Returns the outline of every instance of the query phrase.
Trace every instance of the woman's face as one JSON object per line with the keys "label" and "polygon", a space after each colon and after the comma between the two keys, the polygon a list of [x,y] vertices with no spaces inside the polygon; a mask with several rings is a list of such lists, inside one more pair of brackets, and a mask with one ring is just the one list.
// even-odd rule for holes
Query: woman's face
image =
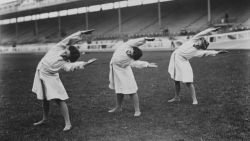
{"label": "woman's face", "polygon": [[133,49],[130,49],[126,51],[126,53],[131,59],[133,55]]}
{"label": "woman's face", "polygon": [[70,57],[70,53],[69,49],[66,49],[65,53],[67,57]]}
{"label": "woman's face", "polygon": [[69,49],[65,49],[65,52],[60,56],[62,56],[64,60],[68,60],[70,57],[70,53]]}
{"label": "woman's face", "polygon": [[201,49],[201,40],[197,40],[194,45],[197,49]]}
{"label": "woman's face", "polygon": [[194,47],[198,49],[206,50],[209,44],[209,43],[203,40],[204,39],[200,39],[198,40],[194,43]]}

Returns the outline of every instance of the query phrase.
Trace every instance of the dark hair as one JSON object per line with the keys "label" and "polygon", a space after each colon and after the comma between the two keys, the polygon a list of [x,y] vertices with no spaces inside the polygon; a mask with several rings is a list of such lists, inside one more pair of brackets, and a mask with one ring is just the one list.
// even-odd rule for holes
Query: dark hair
{"label": "dark hair", "polygon": [[80,51],[74,46],[70,46],[69,49],[70,53],[70,57],[69,58],[70,62],[74,62],[77,61],[77,60],[80,56]]}
{"label": "dark hair", "polygon": [[196,49],[201,49],[206,50],[209,45],[208,41],[203,37],[202,37],[198,39],[200,40],[198,41],[202,42],[198,45],[194,45],[194,47],[198,48]]}
{"label": "dark hair", "polygon": [[202,43],[201,47],[202,45],[202,49],[206,50],[209,45],[208,41],[204,38],[203,37],[201,38],[202,42]]}
{"label": "dark hair", "polygon": [[133,55],[132,53],[131,58],[135,60],[139,60],[142,56],[143,54],[141,50],[142,49],[140,49],[137,47],[133,47]]}

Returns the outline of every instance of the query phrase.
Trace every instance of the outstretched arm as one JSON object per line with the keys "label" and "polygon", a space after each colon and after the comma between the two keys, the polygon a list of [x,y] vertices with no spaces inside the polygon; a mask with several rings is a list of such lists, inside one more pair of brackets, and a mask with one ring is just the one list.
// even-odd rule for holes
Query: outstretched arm
{"label": "outstretched arm", "polygon": [[220,28],[209,27],[211,28],[209,28],[205,30],[200,32],[191,38],[193,39],[197,39],[210,33],[219,29]]}
{"label": "outstretched arm", "polygon": [[98,59],[92,58],[94,59],[90,59],[90,60],[86,62],[82,61],[78,61],[73,63],[67,63],[63,65],[63,70],[68,71],[66,72],[73,71],[79,69],[84,69],[84,66],[86,66],[91,64],[97,60]]}
{"label": "outstretched arm", "polygon": [[216,56],[218,54],[224,54],[229,52],[224,50],[219,51],[211,50],[199,50],[196,55],[196,57],[200,57],[211,56]]}
{"label": "outstretched arm", "polygon": [[138,47],[146,43],[146,41],[153,41],[156,39],[148,37],[144,37],[142,38],[132,39],[126,42],[126,44],[130,46],[131,47]]}
{"label": "outstretched arm", "polygon": [[81,31],[76,32],[70,35],[58,43],[57,42],[57,46],[59,46],[63,48],[66,48],[68,44],[69,45],[72,45],[80,41],[81,40],[81,36],[84,35],[90,34],[94,31],[92,28],[91,30],[87,30]]}
{"label": "outstretched arm", "polygon": [[150,63],[145,61],[141,61],[137,60],[138,61],[133,61],[130,65],[131,67],[140,68],[144,68],[149,67],[154,68],[159,67],[154,63]]}

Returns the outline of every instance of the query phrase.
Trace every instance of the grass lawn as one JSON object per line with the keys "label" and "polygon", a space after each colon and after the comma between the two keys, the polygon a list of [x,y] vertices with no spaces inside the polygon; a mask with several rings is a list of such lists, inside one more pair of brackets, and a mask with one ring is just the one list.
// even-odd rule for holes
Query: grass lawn
{"label": "grass lawn", "polygon": [[171,99],[174,95],[174,85],[167,72],[168,65],[171,52],[145,52],[142,60],[146,60],[154,62],[158,64],[160,68],[152,69],[133,69],[135,74],[139,89],[140,104],[142,112],[141,117],[137,118],[133,117],[134,112],[132,103],[129,97],[125,97],[123,112],[111,114],[106,112],[115,105],[115,96],[113,91],[108,88],[109,63],[112,53],[91,53],[83,55],[81,60],[86,60],[95,57],[99,59],[96,63],[90,66],[85,69],[70,73],[62,72],[60,76],[70,97],[67,101],[73,128],[70,132],[62,132],[64,125],[64,121],[56,104],[51,102],[50,120],[46,125],[35,127],[31,125],[42,118],[42,109],[41,102],[36,99],[36,95],[31,92],[36,66],[43,55],[35,54],[30,54],[0,55],[0,141],[16,141],[20,140],[29,141],[111,141],[231,141],[250,141],[250,79],[250,52],[243,50],[236,50],[227,55],[223,55],[214,57],[198,58],[191,60],[195,78],[194,78],[199,105],[193,107],[190,95],[184,85],[181,85],[181,102],[177,103],[168,103],[167,100]]}

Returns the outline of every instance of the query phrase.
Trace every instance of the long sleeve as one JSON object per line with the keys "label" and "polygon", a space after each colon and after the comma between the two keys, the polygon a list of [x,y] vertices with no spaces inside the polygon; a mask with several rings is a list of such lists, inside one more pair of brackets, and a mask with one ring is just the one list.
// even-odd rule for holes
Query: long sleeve
{"label": "long sleeve", "polygon": [[138,47],[144,44],[145,44],[146,41],[145,38],[138,38],[136,39],[132,39],[126,42],[127,45],[131,47]]}
{"label": "long sleeve", "polygon": [[69,42],[70,40],[76,38],[74,39],[80,38],[81,32],[82,31],[78,31],[78,32],[72,34],[67,37],[58,43],[57,44],[56,46],[60,46],[61,47],[66,48],[66,46]]}
{"label": "long sleeve", "polygon": [[193,39],[197,39],[208,34],[209,33],[217,29],[214,28],[209,28],[205,30],[200,32],[191,38]]}
{"label": "long sleeve", "polygon": [[145,44],[146,41],[145,38],[139,38],[135,39],[131,39],[128,41],[124,43],[119,42],[112,47],[116,50],[114,51],[128,47],[131,47],[129,48],[134,47],[138,47],[144,44]]}
{"label": "long sleeve", "polygon": [[140,68],[144,68],[148,67],[149,63],[145,61],[141,61],[137,60],[138,61],[134,61],[131,63],[130,64],[131,67]]}
{"label": "long sleeve", "polygon": [[195,56],[195,57],[199,57],[212,56],[216,56],[219,52],[218,51],[210,50],[198,50]]}
{"label": "long sleeve", "polygon": [[76,61],[78,62],[70,63],[69,62],[64,64],[62,68],[63,70],[68,71],[66,72],[73,71],[79,69],[84,69],[84,65],[87,63],[83,61]]}

